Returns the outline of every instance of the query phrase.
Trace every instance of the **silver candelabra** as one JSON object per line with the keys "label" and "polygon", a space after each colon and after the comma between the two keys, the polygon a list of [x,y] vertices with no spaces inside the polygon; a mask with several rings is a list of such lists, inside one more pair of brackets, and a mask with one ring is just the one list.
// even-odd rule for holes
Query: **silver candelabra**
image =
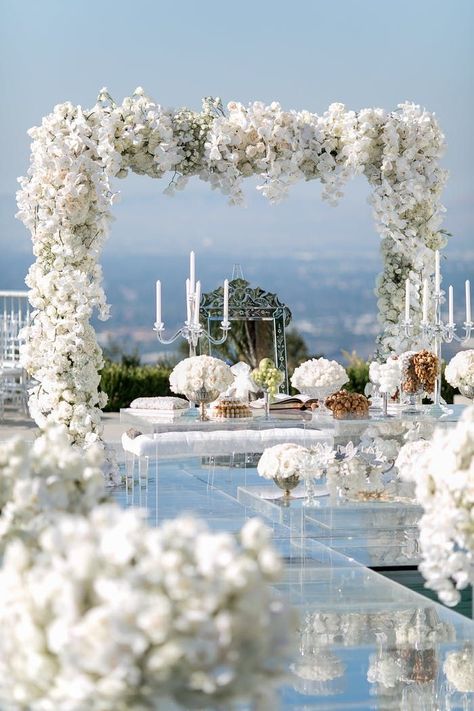
{"label": "silver candelabra", "polygon": [[[437,378],[435,383],[434,402],[427,412],[434,417],[439,417],[450,411],[441,404],[441,366],[442,344],[454,342],[465,343],[470,339],[473,326],[470,311],[470,292],[468,295],[469,281],[466,287],[466,320],[463,325],[464,333],[461,337],[456,334],[456,324],[453,319],[452,287],[450,287],[449,322],[443,323],[441,315],[441,306],[445,301],[445,292],[439,287],[439,279],[436,279],[437,284],[431,298],[434,303],[434,320],[429,320],[427,303],[430,298],[427,294],[427,282],[425,281],[423,293],[423,317],[418,332],[422,339],[438,358],[439,366]],[[410,338],[416,335],[413,320],[405,318],[403,325],[406,337]]]}
{"label": "silver candelabra", "polygon": [[189,345],[189,356],[195,356],[199,339],[204,337],[212,345],[221,345],[226,341],[230,325],[228,316],[229,300],[229,284],[227,278],[224,282],[223,295],[223,319],[220,326],[222,333],[221,338],[214,338],[208,330],[204,329],[200,322],[199,315],[201,292],[201,282],[195,280],[195,255],[193,250],[190,254],[190,272],[189,277],[186,281],[186,311],[187,317],[182,327],[170,338],[165,338],[164,334],[165,328],[161,318],[161,281],[156,281],[156,320],[154,327],[159,342],[165,345],[173,343],[180,337],[185,338]]}

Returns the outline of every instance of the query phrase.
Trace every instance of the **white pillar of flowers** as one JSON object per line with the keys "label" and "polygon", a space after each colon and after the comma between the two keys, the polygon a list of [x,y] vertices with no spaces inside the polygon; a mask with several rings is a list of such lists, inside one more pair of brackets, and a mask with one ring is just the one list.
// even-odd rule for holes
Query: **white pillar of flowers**
{"label": "white pillar of flowers", "polygon": [[[231,101],[225,112],[219,100],[204,99],[202,112],[163,109],[139,89],[118,106],[103,89],[94,108],[86,111],[69,103],[56,106],[51,114],[29,132],[33,140],[30,167],[18,193],[19,217],[31,232],[36,259],[27,278],[34,315],[23,353],[24,365],[39,383],[30,397],[30,411],[41,428],[50,420],[67,424],[73,442],[85,446],[101,438],[100,409],[106,400],[98,390],[102,354],[89,320],[95,307],[104,320],[108,316],[99,261],[102,245],[107,234],[114,195],[108,181],[115,177],[125,177],[128,170],[158,178],[169,172],[168,193],[184,187],[188,176],[196,175],[224,193],[233,205],[242,202],[242,179],[257,174],[263,179],[259,189],[273,204],[283,198],[295,181],[319,179],[324,185],[323,197],[335,205],[348,178],[363,172],[373,188],[371,200],[377,228],[382,239],[383,270],[376,285],[381,331],[379,351],[401,351],[405,345],[398,326],[403,315],[405,279],[409,277],[415,289],[434,273],[434,250],[443,247],[446,237],[440,229],[442,209],[440,197],[447,175],[439,166],[445,140],[433,115],[413,104],[401,104],[394,113],[374,108],[348,112],[342,104],[333,104],[322,116],[306,111],[285,111],[277,104],[254,103],[247,106]],[[421,316],[421,303],[414,292],[410,316],[416,325]]]}

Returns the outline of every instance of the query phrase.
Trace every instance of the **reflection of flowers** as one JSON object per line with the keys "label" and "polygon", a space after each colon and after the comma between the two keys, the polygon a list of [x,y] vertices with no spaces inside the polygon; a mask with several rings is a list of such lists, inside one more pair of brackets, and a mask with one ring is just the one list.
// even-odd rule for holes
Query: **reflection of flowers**
{"label": "reflection of flowers", "polygon": [[[331,688],[328,683],[343,676],[345,672],[345,666],[340,658],[331,652],[330,645],[334,640],[328,635],[320,634],[317,629],[318,624],[317,619],[320,613],[308,613],[305,618],[303,626],[300,631],[300,654],[295,662],[290,668],[298,679],[293,685],[301,692],[314,695],[334,693],[335,689]],[[322,613],[321,618],[331,626],[331,614],[326,615]]]}
{"label": "reflection of flowers", "polygon": [[448,681],[458,692],[465,693],[474,693],[474,645],[468,643],[462,651],[450,652],[446,658],[443,667],[444,672]]}
{"label": "reflection of flowers", "polygon": [[[377,643],[377,653],[371,656],[367,676],[369,682],[380,685],[382,691],[393,690],[400,699],[408,695],[414,697],[410,700],[416,704],[416,700],[433,698],[433,685],[437,676],[438,666],[437,648],[440,644],[453,641],[455,637],[455,628],[450,624],[442,622],[433,608],[419,609],[413,610],[399,610],[394,613],[390,623],[376,633]],[[412,708],[425,708],[416,705]]]}

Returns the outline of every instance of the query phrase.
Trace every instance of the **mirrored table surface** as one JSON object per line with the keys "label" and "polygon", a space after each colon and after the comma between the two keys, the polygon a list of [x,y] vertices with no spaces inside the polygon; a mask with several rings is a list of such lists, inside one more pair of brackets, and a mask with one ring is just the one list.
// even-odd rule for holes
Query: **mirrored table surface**
{"label": "mirrored table surface", "polygon": [[[302,501],[281,508],[283,516],[268,516],[261,512],[272,529],[274,543],[285,561],[283,579],[275,586],[279,594],[285,595],[299,611],[298,649],[286,680],[279,690],[279,709],[361,710],[462,709],[473,708],[473,694],[463,691],[462,666],[457,675],[448,677],[443,665],[446,661],[472,651],[470,645],[474,640],[474,624],[471,620],[404,587],[371,570],[342,549],[332,546],[332,541],[313,538],[290,523],[292,515],[302,517]],[[130,479],[114,491],[114,497],[123,506],[146,507],[152,526],[186,511],[205,518],[212,530],[237,532],[247,518],[257,514],[256,507],[242,500],[241,491],[263,487],[254,466],[220,466],[210,457],[175,457],[171,460],[158,458],[155,466],[150,466],[146,477]],[[386,539],[377,541],[381,548],[388,547]]]}

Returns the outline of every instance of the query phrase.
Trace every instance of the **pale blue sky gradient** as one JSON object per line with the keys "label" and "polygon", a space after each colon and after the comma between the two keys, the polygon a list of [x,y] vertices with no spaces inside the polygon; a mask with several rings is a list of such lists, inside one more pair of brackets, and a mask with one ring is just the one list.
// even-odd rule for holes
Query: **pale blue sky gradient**
{"label": "pale blue sky gradient", "polygon": [[[29,150],[28,128],[38,122],[55,104],[67,100],[89,107],[104,84],[119,102],[140,85],[162,105],[200,107],[201,95],[220,95],[224,101],[278,100],[286,108],[307,109],[321,113],[335,100],[355,109],[376,105],[389,109],[408,99],[435,111],[449,142],[445,163],[452,174],[445,194],[446,228],[456,234],[447,254],[473,247],[473,190],[474,140],[473,136],[474,4],[471,0],[342,0],[338,2],[250,0],[231,3],[214,0],[170,2],[103,0],[0,0],[0,84],[3,98],[0,119],[0,248],[30,251],[29,234],[14,217],[16,178],[27,171]],[[334,209],[320,201],[320,186],[314,182],[296,187],[284,205],[272,207],[248,185],[248,208],[228,208],[225,198],[197,180],[172,200],[161,194],[167,183],[134,176],[118,184],[123,194],[107,250],[139,251],[157,255],[195,248],[237,254],[250,250],[255,254],[313,253],[319,249],[356,251],[377,249],[377,237],[366,200],[368,188],[361,179],[348,187],[340,206]]]}

